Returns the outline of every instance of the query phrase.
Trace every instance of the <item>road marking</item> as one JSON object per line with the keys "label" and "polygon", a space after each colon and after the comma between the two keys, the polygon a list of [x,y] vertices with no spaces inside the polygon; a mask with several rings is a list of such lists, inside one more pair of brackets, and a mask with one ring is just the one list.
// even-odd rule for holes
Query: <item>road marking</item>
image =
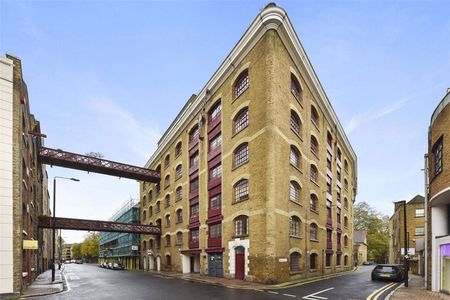
{"label": "road marking", "polygon": [[296,295],[289,294],[285,294],[283,293],[282,295],[290,297],[294,297],[295,299]]}
{"label": "road marking", "polygon": [[385,285],[371,293],[366,299],[367,300],[373,300],[378,299],[379,296],[385,291],[397,283],[393,282],[392,283]]}
{"label": "road marking", "polygon": [[268,291],[268,293],[275,294],[277,294],[278,296],[279,292],[272,291]]}
{"label": "road marking", "polygon": [[332,288],[325,289],[309,295],[302,297],[302,299],[309,299],[313,300],[322,299],[329,299],[325,297],[317,296],[317,295],[334,289],[334,287],[330,287]]}

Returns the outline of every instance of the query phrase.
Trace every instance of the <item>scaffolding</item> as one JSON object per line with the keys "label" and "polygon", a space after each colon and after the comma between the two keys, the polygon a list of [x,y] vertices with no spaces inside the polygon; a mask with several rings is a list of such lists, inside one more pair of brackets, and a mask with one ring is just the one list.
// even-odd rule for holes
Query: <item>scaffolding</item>
{"label": "scaffolding", "polygon": [[[126,268],[131,269],[139,268],[139,258],[140,238],[139,234],[122,233],[112,232],[101,232],[99,235],[99,257],[101,261],[113,262],[113,261],[122,263]],[[123,203],[123,204],[109,219],[109,221],[138,224],[140,221],[140,204],[138,200],[130,199]]]}

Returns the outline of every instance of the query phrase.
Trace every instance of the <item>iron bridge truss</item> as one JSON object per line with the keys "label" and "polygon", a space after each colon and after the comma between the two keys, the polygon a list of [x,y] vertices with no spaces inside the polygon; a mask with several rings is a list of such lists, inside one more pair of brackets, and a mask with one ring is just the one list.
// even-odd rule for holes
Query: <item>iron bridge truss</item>
{"label": "iron bridge truss", "polygon": [[49,165],[63,167],[108,175],[109,175],[142,181],[156,183],[160,183],[160,174],[158,171],[140,167],[130,165],[90,156],[78,154],[61,150],[62,149],[56,149],[41,147],[39,151],[39,159],[40,163]]}
{"label": "iron bridge truss", "polygon": [[[140,234],[161,235],[161,231],[160,227],[152,225],[145,225],[129,223],[125,223],[108,221],[91,220],[81,219],[67,218],[55,217],[55,228],[58,229],[81,230],[93,231],[110,232],[114,232],[131,233]],[[53,228],[53,217],[49,216],[38,216],[38,227],[43,228]]]}

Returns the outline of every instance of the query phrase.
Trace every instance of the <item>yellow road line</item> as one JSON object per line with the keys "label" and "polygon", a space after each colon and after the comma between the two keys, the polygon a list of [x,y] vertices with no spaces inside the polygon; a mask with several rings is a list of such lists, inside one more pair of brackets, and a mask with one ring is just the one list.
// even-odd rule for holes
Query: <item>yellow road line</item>
{"label": "yellow road line", "polygon": [[385,291],[391,287],[396,284],[396,282],[392,282],[392,283],[385,285],[379,289],[376,290],[369,295],[366,299],[367,300],[374,300],[378,299],[379,296]]}

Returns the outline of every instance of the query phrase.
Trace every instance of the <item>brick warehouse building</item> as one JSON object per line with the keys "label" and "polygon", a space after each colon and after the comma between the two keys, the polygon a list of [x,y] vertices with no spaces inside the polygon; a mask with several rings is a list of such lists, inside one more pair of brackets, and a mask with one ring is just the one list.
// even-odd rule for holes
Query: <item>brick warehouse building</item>
{"label": "brick warehouse building", "polygon": [[427,283],[427,287],[435,291],[440,291],[450,293],[450,169],[449,165],[450,159],[450,89],[448,89],[445,96],[440,102],[433,113],[431,118],[428,135],[427,173],[428,183],[427,211],[428,215],[427,250],[428,254]]}
{"label": "brick warehouse building", "polygon": [[190,272],[270,283],[343,271],[352,267],[353,209],[356,193],[356,156],[297,36],[285,11],[274,4],[269,4],[256,18],[234,48],[198,95],[192,96],[159,141],[157,149],[145,166],[161,172],[161,184],[141,184],[141,223],[161,225],[162,237],[141,236],[141,260],[145,269],[163,269],[186,273]]}
{"label": "brick warehouse building", "polygon": [[[39,136],[40,124],[31,113],[26,84],[23,79],[21,59],[8,55],[0,58],[0,120],[1,124],[0,145],[0,173],[0,258],[0,296],[18,294],[35,279],[37,275],[49,268],[49,252],[51,245],[48,234],[37,228],[38,215],[45,215],[49,213],[47,182],[47,174],[44,166],[37,163],[38,149],[43,140]],[[29,134],[36,131],[37,135]]]}

